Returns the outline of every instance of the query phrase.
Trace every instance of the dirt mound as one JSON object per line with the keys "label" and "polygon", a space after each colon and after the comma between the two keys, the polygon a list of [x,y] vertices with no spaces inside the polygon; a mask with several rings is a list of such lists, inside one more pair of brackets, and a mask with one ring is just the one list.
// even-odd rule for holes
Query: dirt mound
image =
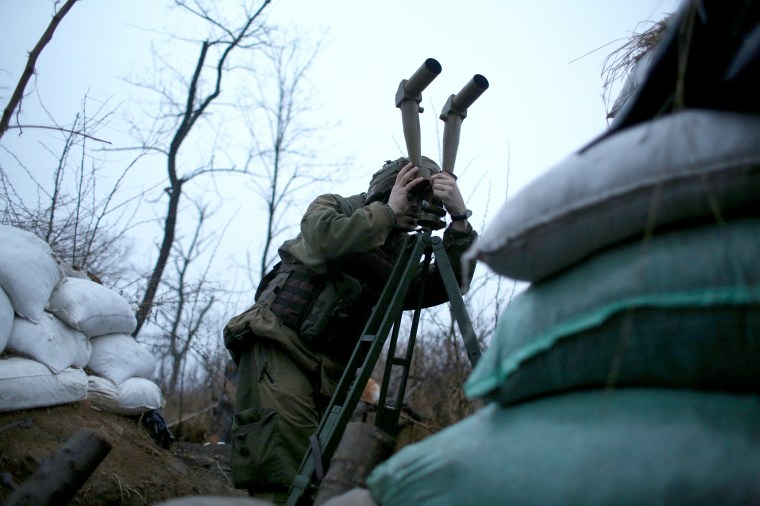
{"label": "dirt mound", "polygon": [[136,420],[94,409],[87,401],[75,404],[6,413],[0,413],[0,504],[4,501],[13,489],[25,481],[37,468],[42,461],[50,456],[79,429],[87,428],[105,438],[112,446],[111,451],[79,491],[70,504],[81,505],[143,505],[178,497],[205,495],[237,497],[247,496],[245,491],[234,489],[229,470],[229,447],[224,445],[173,443],[170,451],[160,447]]}

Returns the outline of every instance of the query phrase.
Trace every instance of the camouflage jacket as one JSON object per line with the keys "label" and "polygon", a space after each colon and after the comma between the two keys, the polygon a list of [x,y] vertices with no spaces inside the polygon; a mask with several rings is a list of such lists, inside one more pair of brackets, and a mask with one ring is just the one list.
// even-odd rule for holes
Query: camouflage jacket
{"label": "camouflage jacket", "polygon": [[[334,317],[318,335],[310,337],[301,324],[307,314],[300,315],[297,325],[290,320],[288,325],[299,337],[300,342],[294,347],[291,338],[276,340],[288,343],[286,348],[312,349],[328,356],[339,362],[347,361],[361,333],[401,251],[405,245],[409,234],[394,229],[395,217],[390,207],[380,202],[365,205],[364,194],[347,197],[331,194],[318,196],[310,205],[301,220],[300,233],[296,238],[287,241],[278,249],[282,260],[277,270],[282,271],[288,265],[302,265],[313,274],[313,279],[307,284],[315,288],[310,296],[304,293],[303,312],[308,313],[314,306],[315,299],[327,284],[339,278],[357,280],[360,287],[350,301],[350,306],[341,308],[340,317]],[[443,245],[460,286],[471,281],[474,265],[468,271],[468,279],[463,279],[461,257],[477,238],[477,233],[469,226],[467,232],[461,232],[448,227],[443,234]],[[448,298],[435,264],[432,264],[422,300],[423,308],[445,303]],[[415,307],[419,297],[421,275],[412,281],[405,303],[406,308]],[[278,315],[274,304],[270,304],[263,295],[254,307],[263,305]],[[268,282],[265,278],[259,293],[264,292]],[[260,337],[272,338],[262,332],[257,332]],[[256,328],[255,322],[251,322],[251,327]]]}
{"label": "camouflage jacket", "polygon": [[[297,260],[317,273],[328,276],[347,275],[358,280],[361,286],[360,295],[351,307],[347,317],[321,340],[329,344],[340,360],[344,354],[349,356],[393,267],[409,235],[394,229],[395,217],[390,207],[380,202],[364,205],[364,194],[345,198],[334,194],[326,194],[319,197],[312,202],[301,221],[301,233],[294,239],[283,244],[279,251],[284,260],[290,255]],[[469,226],[466,233],[448,227],[443,234],[443,245],[461,287],[470,282],[474,268],[473,264],[468,270],[468,279],[462,279],[461,255],[472,245],[478,234]],[[437,275],[437,268],[434,264],[422,298],[423,308],[445,303],[448,299],[441,277]],[[419,296],[419,282],[422,277],[418,275],[413,281],[406,298],[405,308],[415,307]]]}

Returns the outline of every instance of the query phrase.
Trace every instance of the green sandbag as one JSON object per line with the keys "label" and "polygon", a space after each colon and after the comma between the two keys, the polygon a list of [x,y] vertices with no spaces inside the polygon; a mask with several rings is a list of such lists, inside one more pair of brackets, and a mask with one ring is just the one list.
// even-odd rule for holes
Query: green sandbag
{"label": "green sandbag", "polygon": [[632,389],[587,391],[552,396],[510,407],[492,403],[466,419],[414,445],[409,445],[375,469],[368,479],[369,490],[378,504],[398,506],[529,505],[665,505],[669,504],[712,505],[757,504],[760,500],[760,423],[760,400],[757,396],[669,390]]}
{"label": "green sandbag", "polygon": [[465,385],[467,395],[509,404],[546,394],[581,388],[624,387],[660,387],[757,393],[760,382],[760,219],[750,219],[673,231],[619,246],[593,257],[558,276],[532,285],[514,299],[503,315],[490,345]]}

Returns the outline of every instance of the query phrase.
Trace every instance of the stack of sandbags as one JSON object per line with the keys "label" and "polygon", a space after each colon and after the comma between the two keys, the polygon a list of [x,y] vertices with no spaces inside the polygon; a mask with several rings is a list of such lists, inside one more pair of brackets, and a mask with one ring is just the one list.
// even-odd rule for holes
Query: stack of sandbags
{"label": "stack of sandbags", "polygon": [[[0,260],[0,360],[0,410],[4,411],[79,401],[87,397],[87,377],[82,368],[89,359],[89,344],[79,332],[68,328],[44,310],[53,289],[62,278],[62,272],[53,256],[49,245],[32,234],[7,225],[0,225],[0,242],[2,249]],[[20,352],[11,354],[17,347]],[[39,361],[32,355],[39,355]]]}
{"label": "stack of sandbags", "polygon": [[760,235],[760,218],[750,218],[662,233],[642,242],[634,242],[602,252],[560,275],[531,285],[504,314],[488,354],[466,383],[467,395],[487,398],[510,404],[534,397],[570,389],[635,387],[680,388],[756,394],[760,388]]}
{"label": "stack of sandbags", "polygon": [[83,333],[91,344],[91,351],[86,367],[88,373],[88,398],[96,405],[108,411],[123,414],[137,414],[162,407],[163,401],[159,387],[150,380],[156,365],[154,357],[130,335],[136,329],[136,317],[128,302],[121,295],[91,280],[65,276],[51,294],[47,310],[69,326]]}
{"label": "stack of sandbags", "polygon": [[634,504],[697,503],[746,504],[760,501],[759,460],[760,444],[760,252],[760,116],[687,109],[622,131],[566,159],[507,202],[474,249],[475,255],[500,274],[532,283],[506,308],[487,350],[464,387],[469,396],[489,401],[487,407],[466,420],[398,453],[375,470],[368,481],[373,496],[382,504]]}
{"label": "stack of sandbags", "polygon": [[48,245],[32,234],[10,226],[0,226],[0,243],[4,246],[0,261],[0,397],[0,412],[46,406],[79,401],[88,398],[97,406],[109,411],[127,414],[139,413],[160,408],[163,402],[160,390],[150,379],[155,365],[155,359],[129,335],[136,328],[136,318],[129,304],[122,296],[91,280],[64,276]]}

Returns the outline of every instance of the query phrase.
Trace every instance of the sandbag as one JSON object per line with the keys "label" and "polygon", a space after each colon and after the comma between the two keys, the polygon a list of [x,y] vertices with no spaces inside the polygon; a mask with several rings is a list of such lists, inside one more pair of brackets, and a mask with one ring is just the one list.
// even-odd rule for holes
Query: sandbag
{"label": "sandbag", "polygon": [[82,332],[89,337],[119,333],[130,334],[135,330],[137,323],[135,314],[126,299],[119,294],[100,284],[87,279],[75,277],[64,277],[54,289],[47,305],[47,310],[52,313],[72,327]]}
{"label": "sandbag", "polygon": [[92,350],[90,361],[87,365],[87,369],[99,376],[107,378],[119,385],[130,378],[135,377],[150,379],[155,369],[156,361],[152,354],[130,335],[124,334],[111,334],[91,338]]}
{"label": "sandbag", "polygon": [[0,242],[3,250],[0,259],[0,287],[5,291],[11,302],[16,313],[21,316],[35,322],[39,321],[53,289],[62,277],[60,268],[53,256],[49,245],[31,233],[8,225],[0,225]]}
{"label": "sandbag", "polygon": [[49,313],[44,313],[37,324],[21,317],[15,317],[10,337],[6,347],[10,351],[35,360],[49,367],[52,371],[57,373],[69,367],[83,368],[88,364],[92,350],[92,345],[85,335],[67,325]]}
{"label": "sandbag", "polygon": [[599,254],[558,276],[532,285],[516,297],[502,315],[489,347],[465,383],[467,396],[486,398],[508,404],[539,395],[576,388],[627,386],[650,386],[746,392],[758,392],[760,382],[760,218],[669,232],[642,243],[634,242]]}
{"label": "sandbag", "polygon": [[163,407],[163,397],[159,386],[147,379],[136,377],[130,378],[118,385],[106,378],[90,375],[88,378],[87,399],[91,401],[94,406],[105,411],[125,415],[137,415]]}
{"label": "sandbag", "polygon": [[757,504],[760,499],[760,480],[756,479],[760,463],[760,400],[757,396],[683,391],[635,389],[628,390],[590,391],[548,397],[507,408],[493,402],[462,421],[398,452],[384,463],[379,465],[368,478],[369,491],[378,503],[397,506],[557,505],[567,504],[636,506],[648,504],[733,505]]}
{"label": "sandbag", "polygon": [[0,358],[0,411],[11,411],[56,405],[77,402],[85,399],[87,394],[87,376],[82,369],[74,368],[67,368],[55,374],[46,366],[34,360],[20,357],[7,357]]}
{"label": "sandbag", "polygon": [[499,274],[518,280],[536,281],[557,273],[593,253],[627,239],[644,237],[667,226],[694,220],[717,222],[737,215],[760,214],[760,116],[704,110],[683,110],[622,131],[566,159],[534,180],[506,202],[470,252]]}
{"label": "sandbag", "polygon": [[4,350],[8,341],[13,324],[14,316],[14,311],[11,303],[4,290],[0,287],[0,354]]}

